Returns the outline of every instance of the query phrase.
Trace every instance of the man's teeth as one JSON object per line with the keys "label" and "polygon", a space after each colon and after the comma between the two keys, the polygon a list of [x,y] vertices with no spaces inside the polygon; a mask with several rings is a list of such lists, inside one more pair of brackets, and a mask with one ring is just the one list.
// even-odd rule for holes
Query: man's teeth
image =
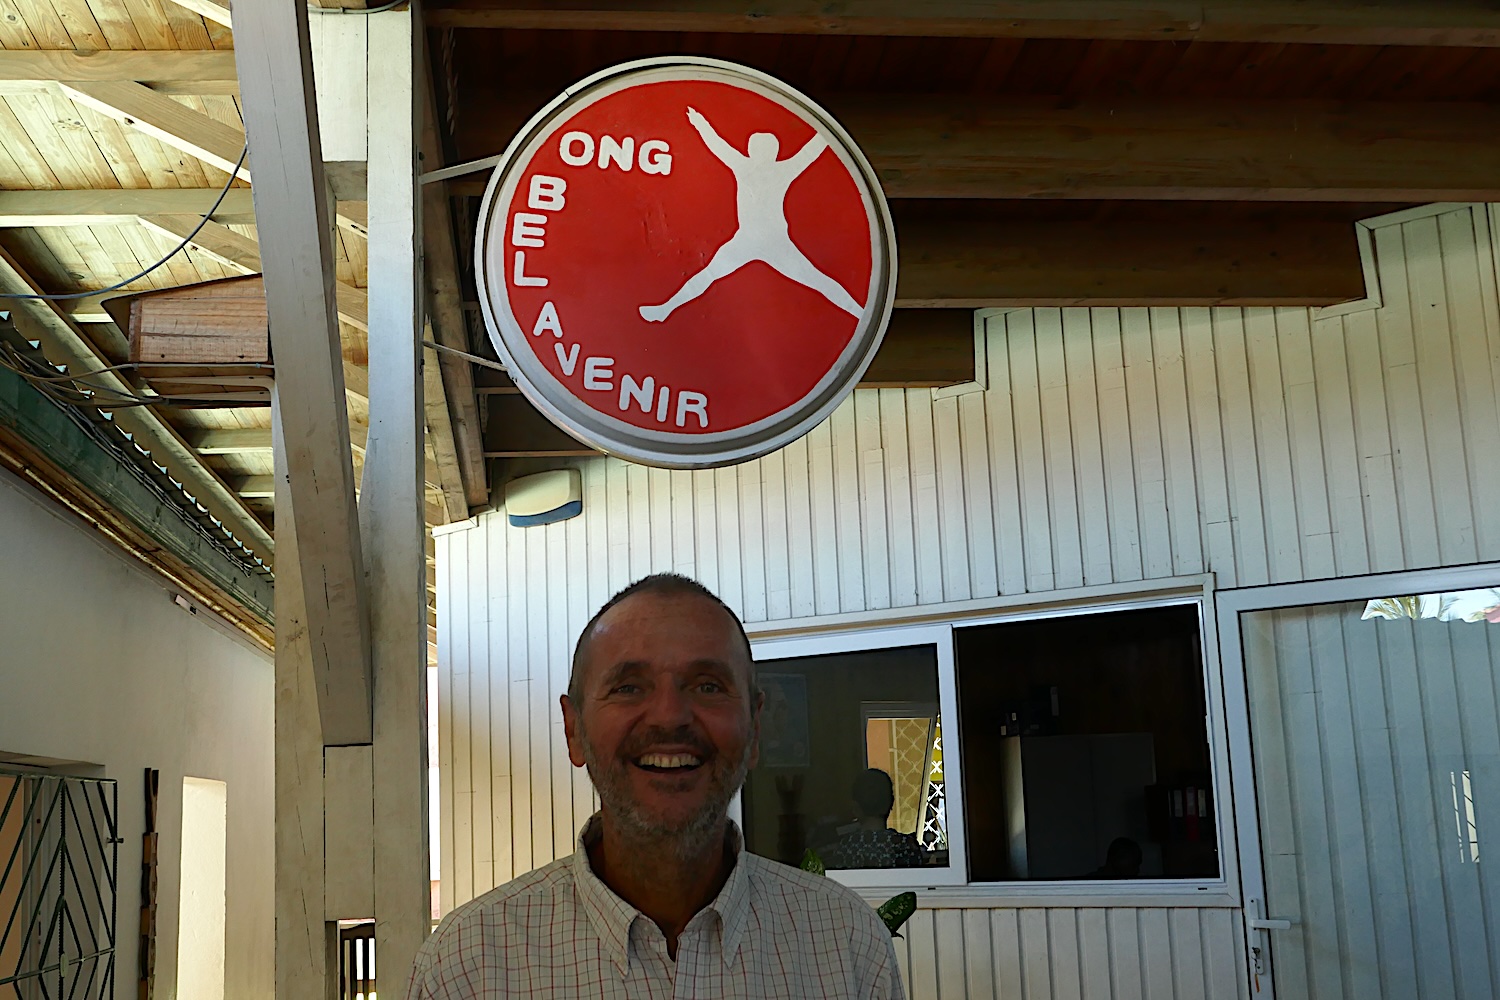
{"label": "man's teeth", "polygon": [[686,754],[647,754],[639,758],[637,762],[640,766],[662,768],[674,768],[698,766],[702,761],[695,756]]}

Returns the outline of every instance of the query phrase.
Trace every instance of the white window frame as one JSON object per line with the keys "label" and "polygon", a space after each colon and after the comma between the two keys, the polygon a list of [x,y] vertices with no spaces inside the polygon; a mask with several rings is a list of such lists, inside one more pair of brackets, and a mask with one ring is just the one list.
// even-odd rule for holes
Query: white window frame
{"label": "white window frame", "polygon": [[[755,662],[762,669],[779,660],[914,646],[933,646],[937,659],[938,707],[944,730],[944,790],[961,788],[961,763],[956,760],[950,768],[947,746],[958,738],[956,689],[951,626],[944,624],[836,632],[752,641]],[[828,870],[827,876],[857,889],[879,889],[923,887],[958,887],[967,884],[967,857],[963,832],[962,804],[956,795],[946,794],[946,805],[949,864],[945,867]],[[734,807],[739,810],[738,795]]]}
{"label": "white window frame", "polygon": [[[901,611],[867,612],[749,625],[756,661],[937,642],[950,860],[949,868],[829,871],[829,875],[875,899],[893,888],[916,890],[922,907],[1067,906],[1221,907],[1238,908],[1241,898],[1233,775],[1248,765],[1248,760],[1231,769],[1231,741],[1225,707],[1225,677],[1221,669],[1212,574],[1157,581],[1148,589],[1139,584],[1109,585],[1059,593],[983,599],[908,609],[905,622]],[[962,776],[962,746],[958,705],[954,633],[956,628],[1181,605],[1196,605],[1201,646],[1219,873],[1216,878],[1188,879],[969,881]],[[731,815],[740,820],[738,795]],[[939,636],[942,640],[910,638],[922,634]]]}

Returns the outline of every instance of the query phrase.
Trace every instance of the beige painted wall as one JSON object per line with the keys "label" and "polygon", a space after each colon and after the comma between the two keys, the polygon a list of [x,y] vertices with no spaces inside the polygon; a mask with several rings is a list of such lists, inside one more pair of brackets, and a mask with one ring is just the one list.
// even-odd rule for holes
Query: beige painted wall
{"label": "beige painted wall", "polygon": [[165,582],[145,571],[8,474],[0,473],[0,751],[91,762],[119,781],[120,844],[116,989],[119,997],[136,995],[141,838],[144,831],[143,769],[161,769],[157,998],[175,997],[182,790],[185,774],[221,780],[227,784],[226,938],[226,998],[269,998],[274,991],[273,928],[272,662],[267,655],[174,604]]}

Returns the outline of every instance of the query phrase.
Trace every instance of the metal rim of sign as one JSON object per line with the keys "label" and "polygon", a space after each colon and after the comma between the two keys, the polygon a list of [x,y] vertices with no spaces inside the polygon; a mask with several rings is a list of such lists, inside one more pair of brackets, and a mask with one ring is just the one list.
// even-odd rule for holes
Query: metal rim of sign
{"label": "metal rim of sign", "polygon": [[[670,56],[631,61],[601,71],[564,90],[525,125],[508,146],[489,179],[478,218],[474,265],[481,309],[492,344],[522,395],[551,421],[578,440],[605,453],[650,466],[681,469],[710,468],[748,461],[776,450],[801,437],[829,416],[866,372],[883,338],[895,298],[896,244],[892,219],[880,184],[867,159],[840,124],[806,96],[767,74],[730,62],[702,57]],[[834,365],[802,399],[755,423],[730,430],[700,434],[675,433],[638,427],[593,409],[553,375],[526,344],[526,334],[511,310],[504,274],[504,220],[515,189],[552,124],[618,91],[653,80],[704,80],[730,83],[780,102],[817,129],[859,185],[871,228],[871,279],[869,300],[847,345]],[[492,238],[499,241],[492,254]]]}

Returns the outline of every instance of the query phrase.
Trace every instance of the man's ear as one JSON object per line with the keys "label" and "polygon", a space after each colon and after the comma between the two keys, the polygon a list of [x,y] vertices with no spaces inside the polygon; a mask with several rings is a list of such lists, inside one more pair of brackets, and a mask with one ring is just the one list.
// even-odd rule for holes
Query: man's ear
{"label": "man's ear", "polygon": [[578,710],[565,693],[559,700],[564,722],[565,736],[571,763],[576,767],[584,767],[586,762],[583,750],[581,717]]}

